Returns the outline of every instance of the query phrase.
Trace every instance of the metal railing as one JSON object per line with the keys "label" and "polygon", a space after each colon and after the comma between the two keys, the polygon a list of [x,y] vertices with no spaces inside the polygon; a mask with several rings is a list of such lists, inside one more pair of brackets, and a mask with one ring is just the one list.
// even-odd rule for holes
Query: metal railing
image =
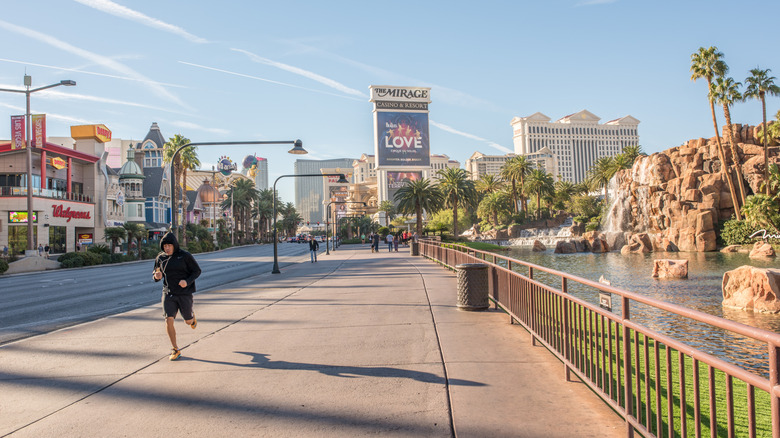
{"label": "metal railing", "polygon": [[[626,420],[626,436],[633,436],[635,431],[645,436],[669,437],[706,436],[750,437],[763,436],[780,437],[780,334],[753,327],[547,268],[489,252],[420,240],[420,254],[451,268],[462,263],[486,263],[489,267],[490,298],[495,304],[509,314],[511,323],[517,322],[531,333],[534,345],[542,344],[564,363],[567,382],[573,373]],[[631,319],[632,304],[663,311],[695,324],[704,324],[712,330],[727,331],[737,337],[766,346],[766,354],[756,350],[756,355],[763,356],[765,373],[751,371],[637,323]],[[575,285],[580,290],[586,288],[596,293],[608,293],[619,298],[618,314],[570,294]],[[547,278],[547,284],[533,277]]]}
{"label": "metal railing", "polygon": [[[64,191],[49,189],[33,188],[33,196],[46,198],[88,203],[93,202],[90,196],[79,193],[70,192],[70,193]],[[0,186],[0,196],[7,197],[27,197],[27,187]]]}

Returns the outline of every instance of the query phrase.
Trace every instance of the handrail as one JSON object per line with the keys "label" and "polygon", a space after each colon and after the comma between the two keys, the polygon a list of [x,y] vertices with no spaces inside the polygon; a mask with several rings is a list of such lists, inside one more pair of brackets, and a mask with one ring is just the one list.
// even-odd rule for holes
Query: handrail
{"label": "handrail", "polygon": [[[542,344],[564,364],[566,379],[575,374],[626,420],[626,436],[633,436],[635,430],[646,436],[702,435],[702,427],[709,427],[712,436],[751,436],[770,432],[768,421],[771,416],[771,436],[780,438],[780,334],[736,322],[545,267],[493,253],[420,239],[420,254],[453,269],[455,264],[481,262],[489,267],[489,292],[491,300],[531,334],[534,345]],[[744,336],[767,345],[768,378],[631,320],[631,300],[718,329]],[[621,313],[614,313],[569,293],[571,282],[620,296]],[[535,270],[560,278],[560,289],[533,278]],[[528,269],[527,276],[515,271],[520,266]]]}

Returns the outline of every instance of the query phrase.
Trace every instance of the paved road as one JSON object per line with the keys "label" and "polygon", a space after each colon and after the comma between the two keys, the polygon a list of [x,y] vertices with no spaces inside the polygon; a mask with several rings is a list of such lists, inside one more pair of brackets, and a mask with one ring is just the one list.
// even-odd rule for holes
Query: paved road
{"label": "paved road", "polygon": [[[105,316],[126,311],[151,304],[160,300],[160,285],[153,282],[151,276],[153,260],[119,264],[49,271],[0,277],[0,345],[16,340]],[[203,272],[196,284],[198,290],[203,291],[249,277],[271,271],[273,260],[273,245],[252,245],[215,252],[194,255]],[[308,256],[308,245],[283,243],[278,246],[279,263],[283,270],[285,264]]]}

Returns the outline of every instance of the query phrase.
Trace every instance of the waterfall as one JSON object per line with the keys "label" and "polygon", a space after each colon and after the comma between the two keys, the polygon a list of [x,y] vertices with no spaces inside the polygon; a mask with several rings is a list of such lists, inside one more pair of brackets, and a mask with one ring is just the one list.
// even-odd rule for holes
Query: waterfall
{"label": "waterfall", "polygon": [[538,240],[546,246],[555,246],[559,241],[572,239],[571,227],[573,223],[569,216],[561,226],[553,228],[533,228],[521,230],[519,237],[509,240],[509,246],[532,246],[534,241]]}

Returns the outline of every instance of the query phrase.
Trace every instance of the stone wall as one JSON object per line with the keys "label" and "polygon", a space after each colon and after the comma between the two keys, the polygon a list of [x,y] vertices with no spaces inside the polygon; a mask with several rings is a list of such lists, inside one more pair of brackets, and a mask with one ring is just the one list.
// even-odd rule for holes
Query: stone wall
{"label": "stone wall", "polygon": [[[681,251],[716,251],[716,237],[715,228],[719,222],[730,219],[734,213],[734,206],[724,174],[720,172],[721,164],[718,158],[716,138],[708,139],[701,138],[691,140],[680,146],[658,153],[638,158],[631,169],[623,170],[616,175],[617,190],[602,227],[607,236],[618,234],[646,232],[652,237],[654,250],[676,246]],[[763,177],[764,168],[763,147],[755,143],[756,127],[733,125],[736,133],[736,150],[744,177],[746,195],[757,193]],[[722,139],[727,165],[731,168],[733,164],[732,149],[726,140]],[[778,147],[769,147],[769,160],[778,164]],[[732,178],[737,185],[736,176],[732,171]]]}

